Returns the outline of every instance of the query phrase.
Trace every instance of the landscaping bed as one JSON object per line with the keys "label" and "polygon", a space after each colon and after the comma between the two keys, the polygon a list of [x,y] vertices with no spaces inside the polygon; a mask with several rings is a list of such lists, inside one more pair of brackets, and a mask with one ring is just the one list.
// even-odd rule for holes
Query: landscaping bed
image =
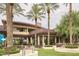
{"label": "landscaping bed", "polygon": [[21,51],[17,48],[15,47],[12,47],[8,48],[0,48],[0,55],[12,54],[19,53]]}
{"label": "landscaping bed", "polygon": [[45,47],[53,47],[53,45],[45,45]]}
{"label": "landscaping bed", "polygon": [[55,51],[59,52],[63,52],[72,53],[79,53],[79,48],[78,48],[75,46],[72,47],[72,46],[61,47],[57,47],[55,46],[53,47]]}
{"label": "landscaping bed", "polygon": [[73,49],[78,48],[78,45],[76,44],[67,44],[66,43],[65,48],[68,48]]}

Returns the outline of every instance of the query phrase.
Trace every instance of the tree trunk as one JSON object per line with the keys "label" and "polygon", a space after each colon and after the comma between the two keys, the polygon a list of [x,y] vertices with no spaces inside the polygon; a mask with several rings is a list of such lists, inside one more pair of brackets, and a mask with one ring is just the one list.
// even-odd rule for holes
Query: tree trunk
{"label": "tree trunk", "polygon": [[72,29],[72,14],[71,16],[72,10],[72,3],[69,3],[69,32],[70,40],[70,44],[72,44],[72,34],[73,36]]}
{"label": "tree trunk", "polygon": [[7,22],[6,20],[7,25],[6,23],[7,29],[7,47],[9,47],[13,46],[13,26],[12,22],[13,18],[13,12],[12,14],[13,9],[13,5],[9,3],[7,3],[6,6],[6,16]]}
{"label": "tree trunk", "polygon": [[50,10],[48,10],[47,14],[48,12],[48,45],[50,45]]}
{"label": "tree trunk", "polygon": [[35,25],[37,25],[37,18],[35,18]]}
{"label": "tree trunk", "polygon": [[[35,47],[37,44],[37,34],[35,34]],[[37,18],[35,18],[35,25],[37,25]]]}

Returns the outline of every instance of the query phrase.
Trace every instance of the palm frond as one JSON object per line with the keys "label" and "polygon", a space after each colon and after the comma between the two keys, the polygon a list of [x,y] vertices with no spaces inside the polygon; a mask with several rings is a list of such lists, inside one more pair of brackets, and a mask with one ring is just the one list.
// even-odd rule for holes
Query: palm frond
{"label": "palm frond", "polygon": [[59,9],[59,5],[56,3],[42,3],[44,4],[39,4],[42,8],[43,12],[45,12],[46,14],[47,10],[53,11],[57,9],[58,7]]}
{"label": "palm frond", "polygon": [[[22,12],[25,11],[25,10],[21,8],[21,7],[18,3],[14,3],[13,9],[13,13],[14,15],[21,14],[22,16]],[[5,3],[1,3],[0,6],[0,14],[6,15],[7,14],[3,11],[6,11],[6,4]]]}
{"label": "palm frond", "polygon": [[26,13],[28,14],[27,17],[29,19],[35,20],[37,17],[37,21],[39,18],[41,20],[43,17],[44,19],[44,14],[46,13],[42,12],[42,8],[38,5],[40,4],[33,4],[32,9],[28,12]]}

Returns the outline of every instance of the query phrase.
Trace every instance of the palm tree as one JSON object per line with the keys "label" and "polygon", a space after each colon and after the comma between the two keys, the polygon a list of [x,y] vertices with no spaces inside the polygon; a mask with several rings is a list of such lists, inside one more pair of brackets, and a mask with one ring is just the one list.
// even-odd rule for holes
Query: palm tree
{"label": "palm tree", "polygon": [[72,44],[72,34],[73,36],[72,29],[72,13],[71,15],[72,11],[72,3],[69,3],[69,31],[70,37],[69,35],[70,39],[70,44]]}
{"label": "palm tree", "polygon": [[9,47],[13,46],[13,26],[12,22],[13,18],[13,4],[9,4],[11,3],[7,4],[6,5],[6,16],[7,22],[6,20],[7,26],[7,47]]}
{"label": "palm tree", "polygon": [[[44,16],[44,12],[43,14],[42,9],[38,4],[33,4],[32,8],[27,14],[27,18],[30,19],[35,20],[35,25],[37,25],[37,20],[42,20],[42,18],[46,18]],[[36,44],[36,33],[35,35],[35,46]]]}
{"label": "palm tree", "polygon": [[7,43],[7,47],[9,47],[13,46],[13,23],[12,25],[13,18],[13,14],[17,15],[21,14],[19,15],[24,15],[22,13],[23,9],[17,4],[9,3],[5,4],[0,4],[0,14],[6,15],[7,22],[6,20],[7,25],[6,23],[7,29],[7,41],[6,39]]}
{"label": "palm tree", "polygon": [[69,12],[68,10],[69,15],[68,19],[69,17],[68,22],[68,28],[69,34],[70,44],[72,44],[72,34],[73,36],[72,29],[72,13],[71,15],[72,11],[72,3],[66,3],[66,6],[69,6]]}
{"label": "palm tree", "polygon": [[39,4],[42,5],[44,11],[47,13],[48,17],[48,45],[50,45],[50,17],[51,11],[57,10],[56,9],[60,6],[58,4],[54,3],[47,3],[43,4]]}
{"label": "palm tree", "polygon": [[37,20],[39,20],[37,19],[42,20],[42,18],[45,18],[44,15],[43,11],[42,13],[42,8],[37,4],[33,4],[32,9],[28,12],[27,13],[27,18],[30,19],[35,20],[35,25],[37,25]]}

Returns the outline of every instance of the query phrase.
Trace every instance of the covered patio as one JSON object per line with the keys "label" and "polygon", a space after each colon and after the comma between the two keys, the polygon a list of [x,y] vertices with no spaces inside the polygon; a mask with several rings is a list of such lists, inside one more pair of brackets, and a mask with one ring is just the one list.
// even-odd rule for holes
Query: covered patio
{"label": "covered patio", "polygon": [[[29,43],[36,46],[38,46],[43,47],[49,44],[47,44],[48,40],[48,30],[46,29],[39,29],[35,30],[29,33],[31,34],[27,35],[27,39],[28,45]],[[58,37],[56,32],[52,30],[50,30],[50,45],[55,45],[57,43],[61,43],[61,39]]]}

